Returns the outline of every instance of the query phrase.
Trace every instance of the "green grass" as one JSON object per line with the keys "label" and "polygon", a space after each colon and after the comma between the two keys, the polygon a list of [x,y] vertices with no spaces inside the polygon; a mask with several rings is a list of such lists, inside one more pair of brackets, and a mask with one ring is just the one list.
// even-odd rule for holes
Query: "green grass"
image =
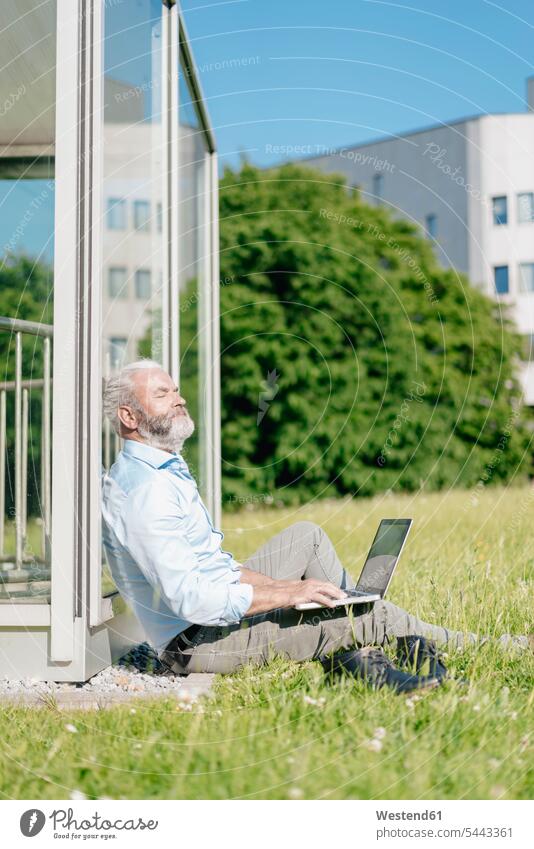
{"label": "green grass", "polygon": [[[132,704],[94,713],[15,709],[2,710],[2,756],[0,760],[0,791],[5,798],[66,798],[80,791],[90,798],[439,798],[532,798],[533,654],[517,655],[489,645],[448,655],[452,674],[470,679],[466,688],[452,682],[414,701],[385,691],[371,692],[349,678],[329,686],[316,663],[296,664],[278,660],[263,669],[251,668],[217,680],[214,696],[187,710],[170,701]],[[480,494],[476,504],[472,492],[376,498],[370,500],[321,502],[295,512],[287,510],[246,511],[225,518],[223,547],[242,560],[265,540],[294,521],[310,518],[326,528],[348,570],[357,573],[380,517],[412,516],[416,519],[406,551],[388,597],[428,620],[493,634],[532,632],[533,490],[496,488]],[[78,732],[66,730],[71,722]]]}

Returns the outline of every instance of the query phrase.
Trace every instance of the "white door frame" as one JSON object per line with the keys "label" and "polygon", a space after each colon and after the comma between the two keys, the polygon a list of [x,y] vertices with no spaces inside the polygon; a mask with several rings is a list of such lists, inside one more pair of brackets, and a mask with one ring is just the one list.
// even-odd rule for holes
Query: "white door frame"
{"label": "white door frame", "polygon": [[81,0],[58,0],[57,8],[56,110],[55,173],[54,330],[53,363],[53,386],[51,566],[50,659],[55,662],[73,661],[74,657],[75,584],[76,580],[77,494],[78,465],[75,403],[79,352],[80,325],[78,308],[79,262],[78,241],[79,223],[78,194],[78,160],[80,152],[79,123],[79,50],[81,14]]}

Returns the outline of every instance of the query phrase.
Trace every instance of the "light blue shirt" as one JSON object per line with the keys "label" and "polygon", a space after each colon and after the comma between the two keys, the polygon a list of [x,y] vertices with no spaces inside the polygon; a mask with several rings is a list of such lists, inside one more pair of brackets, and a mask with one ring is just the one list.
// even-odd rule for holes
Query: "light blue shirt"
{"label": "light blue shirt", "polygon": [[147,639],[160,652],[174,636],[192,624],[219,625],[240,621],[252,603],[253,586],[240,582],[239,566],[231,554],[220,547],[224,534],[215,529],[183,457],[127,438],[109,473],[102,476],[102,535],[109,567],[118,590],[131,607],[144,629]]}

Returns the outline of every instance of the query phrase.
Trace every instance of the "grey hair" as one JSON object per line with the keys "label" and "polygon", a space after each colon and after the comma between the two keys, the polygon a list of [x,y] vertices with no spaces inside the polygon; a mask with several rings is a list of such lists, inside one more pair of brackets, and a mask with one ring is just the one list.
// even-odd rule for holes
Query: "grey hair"
{"label": "grey hair", "polygon": [[162,369],[161,364],[153,360],[144,358],[131,363],[125,366],[116,374],[111,376],[106,382],[103,394],[103,413],[110,421],[116,433],[120,436],[120,420],[118,416],[118,406],[127,405],[140,413],[144,412],[135,394],[133,378],[134,374],[144,369]]}

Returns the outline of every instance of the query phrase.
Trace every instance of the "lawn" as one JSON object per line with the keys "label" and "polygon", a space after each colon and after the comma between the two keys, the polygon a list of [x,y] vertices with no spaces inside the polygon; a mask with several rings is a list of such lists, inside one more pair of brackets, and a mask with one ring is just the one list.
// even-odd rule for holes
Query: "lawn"
{"label": "lawn", "polygon": [[[2,756],[0,760],[0,790],[4,798],[123,798],[127,799],[188,798],[387,798],[392,799],[533,798],[532,742],[534,654],[515,654],[487,644],[478,650],[448,653],[448,665],[455,676],[469,678],[468,687],[453,681],[419,698],[398,697],[390,692],[371,692],[350,678],[329,686],[316,663],[299,665],[278,661],[263,669],[251,668],[217,680],[213,697],[195,705],[155,702],[85,713],[11,709],[2,710]],[[241,560],[273,534],[295,521],[308,518],[324,526],[348,569],[357,574],[380,517],[414,516],[415,524],[388,598],[429,620],[490,634],[532,632],[532,602],[534,489],[490,489],[477,495],[465,492],[320,502],[298,510],[261,509],[224,516],[224,547]]]}

